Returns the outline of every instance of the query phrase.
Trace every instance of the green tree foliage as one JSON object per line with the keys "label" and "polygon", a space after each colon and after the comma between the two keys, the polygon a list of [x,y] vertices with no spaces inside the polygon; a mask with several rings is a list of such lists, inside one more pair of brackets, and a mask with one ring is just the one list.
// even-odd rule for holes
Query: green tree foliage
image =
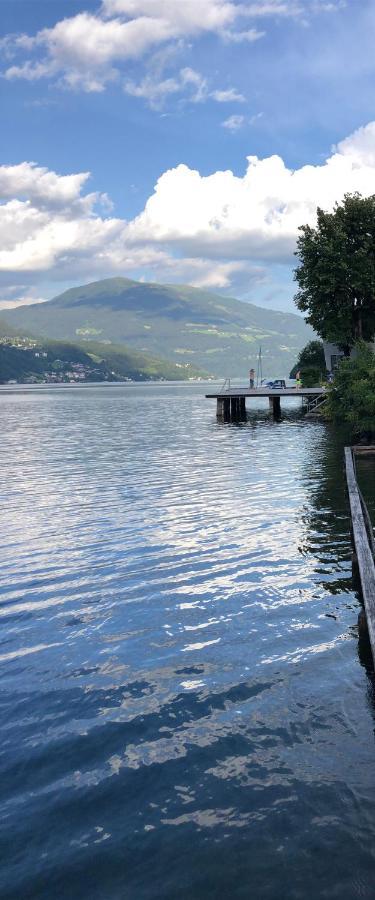
{"label": "green tree foliage", "polygon": [[337,368],[334,381],[330,388],[326,408],[328,418],[341,423],[346,422],[350,424],[354,436],[365,436],[370,440],[375,439],[375,355],[362,341],[355,346],[355,352],[352,358],[342,360]]}
{"label": "green tree foliage", "polygon": [[317,208],[317,227],[313,228],[307,225],[301,227],[296,252],[301,264],[294,271],[299,288],[294,300],[301,311],[307,313],[306,320],[322,338],[338,345],[348,356],[352,347],[358,339],[372,340],[375,333],[375,195],[364,199],[358,194],[351,195],[347,194],[342,205],[336,204],[332,214]]}
{"label": "green tree foliage", "polygon": [[301,372],[306,369],[313,369],[318,372],[318,380],[326,375],[326,368],[323,345],[322,341],[314,340],[308,343],[300,352],[296,363],[290,372],[289,378],[295,378],[298,371]]}
{"label": "green tree foliage", "polygon": [[316,367],[310,367],[302,368],[300,371],[300,379],[302,386],[306,388],[315,387],[319,386],[322,381],[322,374],[320,370]]}

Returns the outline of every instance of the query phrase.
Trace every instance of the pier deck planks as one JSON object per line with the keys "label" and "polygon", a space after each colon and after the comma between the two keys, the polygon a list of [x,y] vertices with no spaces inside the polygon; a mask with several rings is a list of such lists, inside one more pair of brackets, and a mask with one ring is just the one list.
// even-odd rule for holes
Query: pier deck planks
{"label": "pier deck planks", "polygon": [[248,388],[235,387],[218,391],[214,393],[209,393],[205,395],[206,399],[221,399],[235,397],[241,398],[264,397],[309,397],[311,398],[320,396],[324,396],[326,392],[324,388],[300,388],[302,389],[290,388],[282,389],[278,388],[274,389],[266,388]]}

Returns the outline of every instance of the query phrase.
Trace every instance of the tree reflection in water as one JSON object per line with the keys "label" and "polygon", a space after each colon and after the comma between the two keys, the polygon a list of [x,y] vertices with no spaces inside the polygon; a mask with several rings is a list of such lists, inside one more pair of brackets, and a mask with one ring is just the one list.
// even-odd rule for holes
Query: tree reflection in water
{"label": "tree reflection in water", "polygon": [[[303,517],[304,530],[304,540],[301,544],[301,553],[316,553],[316,573],[322,577],[319,581],[320,586],[333,595],[341,595],[340,604],[336,607],[338,616],[342,605],[342,594],[347,594],[346,609],[356,610],[359,604],[357,631],[358,635],[358,659],[366,672],[369,683],[369,700],[375,714],[375,684],[374,663],[365,618],[358,570],[353,564],[353,552],[351,540],[351,526],[344,465],[344,446],[350,444],[350,436],[345,429],[339,430],[328,425],[322,427],[321,442],[314,476],[311,470],[311,459],[306,462],[306,483],[309,487],[309,504]],[[357,470],[358,482],[374,525],[375,522],[375,456],[357,458]]]}

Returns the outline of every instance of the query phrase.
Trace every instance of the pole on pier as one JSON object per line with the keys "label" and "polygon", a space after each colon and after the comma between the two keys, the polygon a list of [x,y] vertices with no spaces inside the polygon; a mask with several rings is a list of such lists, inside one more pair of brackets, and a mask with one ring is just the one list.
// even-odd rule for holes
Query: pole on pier
{"label": "pole on pier", "polygon": [[259,348],[259,352],[257,362],[257,367],[256,386],[257,388],[262,385],[263,374],[262,371],[262,354],[261,345]]}

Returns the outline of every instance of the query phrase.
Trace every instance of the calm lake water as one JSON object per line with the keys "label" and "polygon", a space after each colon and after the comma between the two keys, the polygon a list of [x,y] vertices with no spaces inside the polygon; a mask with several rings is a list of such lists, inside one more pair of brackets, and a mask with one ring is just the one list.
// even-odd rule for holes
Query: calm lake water
{"label": "calm lake water", "polygon": [[[247,424],[217,424],[214,401],[204,400],[205,386],[162,384],[13,391],[0,393],[2,430],[1,635],[1,897],[70,900],[296,900],[373,898],[375,869],[375,781],[374,688],[365,647],[357,637],[358,599],[352,584],[348,511],[344,487],[342,441],[321,423],[303,421],[291,400],[280,423],[270,421],[266,407],[249,412]],[[371,467],[364,481],[374,481]]]}

